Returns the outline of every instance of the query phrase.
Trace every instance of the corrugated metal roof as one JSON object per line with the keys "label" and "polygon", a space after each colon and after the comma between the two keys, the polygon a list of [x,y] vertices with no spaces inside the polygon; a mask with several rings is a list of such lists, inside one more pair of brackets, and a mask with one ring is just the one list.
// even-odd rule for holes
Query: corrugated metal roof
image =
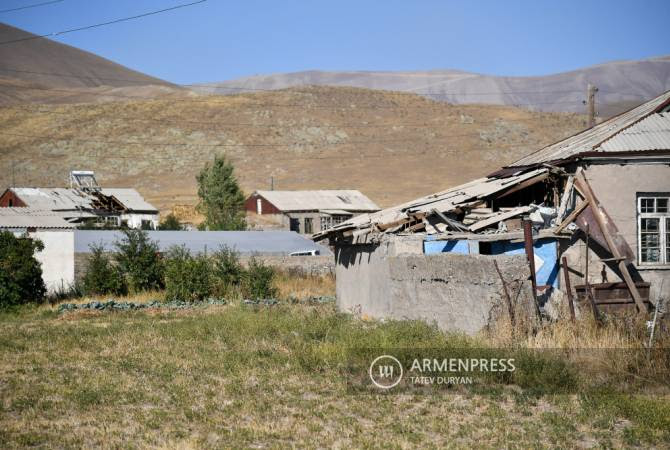
{"label": "corrugated metal roof", "polygon": [[[511,164],[510,167],[531,165],[558,160],[570,158],[580,153],[596,151],[615,151],[599,148],[600,144],[625,130],[656,111],[659,107],[670,100],[670,91],[629,111],[614,117],[580,133],[536,151]],[[620,147],[616,144],[615,148]]]}
{"label": "corrugated metal roof", "polygon": [[639,122],[625,129],[611,137],[600,145],[597,150],[608,152],[636,151],[655,150],[666,150],[670,149],[670,113],[658,113],[650,115]]}
{"label": "corrugated metal roof", "polygon": [[298,211],[331,210],[362,211],[378,211],[380,208],[367,197],[357,190],[318,190],[310,191],[306,190],[300,191],[276,191],[256,191],[257,194],[263,197],[280,210],[285,212]]}
{"label": "corrugated metal roof", "polygon": [[104,188],[100,191],[105,195],[114,197],[122,203],[127,209],[134,211],[158,211],[155,207],[147,202],[145,200],[135,189],[121,188]]}
{"label": "corrugated metal roof", "polygon": [[482,178],[415,200],[377,212],[366,214],[362,214],[322,232],[315,234],[315,238],[320,238],[336,231],[343,231],[351,229],[372,230],[373,225],[380,225],[391,224],[408,219],[410,214],[421,213],[430,214],[434,209],[442,213],[449,212],[467,203],[475,202],[486,197],[509,188],[517,184],[548,172],[546,167],[518,173],[505,178]]}
{"label": "corrugated metal roof", "polygon": [[72,229],[77,226],[69,222],[62,215],[50,211],[36,210],[32,208],[20,207],[2,207],[0,210],[0,228],[7,229],[26,228],[49,229]]}
{"label": "corrugated metal roof", "polygon": [[[175,246],[184,246],[193,253],[197,253],[205,251],[212,252],[217,250],[224,245],[234,249],[241,254],[249,255],[255,253],[261,255],[287,255],[293,252],[319,250],[321,255],[332,255],[329,249],[314,242],[294,232],[286,231],[148,231],[149,238],[158,244],[160,251],[166,251]],[[74,235],[74,248],[77,253],[88,253],[92,244],[101,245],[108,251],[114,251],[114,243],[120,240],[123,236],[122,232],[117,231],[91,230],[75,230]]]}
{"label": "corrugated metal roof", "polygon": [[[77,189],[63,188],[23,188],[17,187],[11,189],[29,208],[54,211],[69,211],[85,209],[92,209],[92,203],[97,199],[90,194]],[[127,188],[106,188],[101,190],[102,194],[115,197],[118,200],[128,209],[132,211],[153,211],[157,212],[157,209],[145,201],[142,197],[136,190]]]}

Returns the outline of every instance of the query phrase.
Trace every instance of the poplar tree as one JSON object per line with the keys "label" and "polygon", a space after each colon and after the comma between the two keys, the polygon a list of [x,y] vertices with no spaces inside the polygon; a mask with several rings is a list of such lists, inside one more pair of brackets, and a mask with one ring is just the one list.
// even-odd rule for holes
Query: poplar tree
{"label": "poplar tree", "polygon": [[212,164],[208,163],[197,176],[199,203],[196,210],[205,216],[205,220],[199,228],[213,230],[244,230],[246,227],[244,205],[245,197],[234,174],[234,166],[223,156],[216,156]]}

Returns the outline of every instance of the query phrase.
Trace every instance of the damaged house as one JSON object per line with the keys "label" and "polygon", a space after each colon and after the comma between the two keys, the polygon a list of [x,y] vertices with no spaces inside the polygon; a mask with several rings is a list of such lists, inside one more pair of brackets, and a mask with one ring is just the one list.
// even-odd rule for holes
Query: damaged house
{"label": "damaged house", "polygon": [[422,319],[436,322],[443,329],[474,333],[486,326],[496,313],[509,315],[513,322],[517,303],[529,297],[538,318],[550,299],[561,298],[583,302],[596,312],[623,308],[644,313],[660,298],[670,298],[670,91],[661,96],[566,139],[536,151],[486,177],[391,208],[359,216],[314,235],[315,240],[328,239],[336,254],[338,308],[378,317]]}
{"label": "damaged house", "polygon": [[249,222],[265,229],[284,229],[303,234],[310,234],[319,232],[346,221],[360,214],[379,211],[379,207],[366,196],[357,190],[320,190],[284,191],[272,190],[266,191],[260,190],[255,192],[245,200],[245,207]]}
{"label": "damaged house", "polygon": [[[132,228],[156,229],[159,221],[159,211],[145,200],[136,190],[125,188],[101,188],[96,181],[94,173],[90,171],[71,171],[70,176],[70,188],[36,188],[14,187],[6,189],[0,196],[0,208],[13,208],[13,216],[22,216],[21,224],[26,228],[43,229],[43,216],[57,216],[61,221],[74,226],[92,222],[101,226],[106,225],[114,227],[125,226]],[[19,214],[24,207],[33,212],[30,214]],[[8,222],[7,227],[15,222]],[[3,213],[2,217],[9,216]]]}

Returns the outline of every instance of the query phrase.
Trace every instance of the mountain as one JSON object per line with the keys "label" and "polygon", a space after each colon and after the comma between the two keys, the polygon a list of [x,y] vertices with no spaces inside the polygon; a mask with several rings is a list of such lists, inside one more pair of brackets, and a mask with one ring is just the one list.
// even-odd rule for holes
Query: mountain
{"label": "mountain", "polygon": [[63,186],[71,169],[95,170],[101,185],[109,187],[135,187],[151,202],[166,212],[179,205],[194,205],[197,200],[195,175],[217,154],[225,153],[235,166],[237,176],[245,192],[268,188],[273,176],[275,189],[359,189],[383,207],[409,200],[485,175],[533,150],[572,134],[586,126],[584,117],[570,113],[535,112],[509,106],[453,105],[412,94],[344,87],[320,86],[222,96],[215,95],[173,100],[164,98],[92,104],[53,105],[30,109],[20,106],[0,108],[0,184],[31,186]]}
{"label": "mountain", "polygon": [[606,117],[636,105],[670,89],[670,56],[642,60],[610,62],[568,72],[543,76],[525,77],[492,76],[453,70],[441,70],[418,72],[338,72],[310,71],[247,77],[234,80],[204,84],[196,88],[200,92],[227,94],[248,90],[281,89],[295,86],[316,85],[345,86],[394,91],[410,92],[454,104],[490,104],[520,106],[535,110],[574,112],[583,113],[587,84],[592,83],[598,87],[597,102],[600,115]]}
{"label": "mountain", "polygon": [[[30,102],[43,103],[50,103],[99,101],[103,99],[100,94],[113,94],[108,98],[117,98],[124,96],[144,98],[168,94],[178,94],[185,90],[165,81],[133,70],[91,53],[44,38],[36,38],[0,46],[0,104],[10,104]],[[0,22],[0,42],[36,37],[33,34]]]}

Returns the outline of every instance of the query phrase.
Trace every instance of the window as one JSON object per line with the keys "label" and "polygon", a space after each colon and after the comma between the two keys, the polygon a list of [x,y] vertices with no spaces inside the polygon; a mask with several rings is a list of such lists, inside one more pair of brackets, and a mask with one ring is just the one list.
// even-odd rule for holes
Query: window
{"label": "window", "polygon": [[333,226],[338,225],[348,220],[352,216],[338,215],[334,215],[336,216],[332,216],[332,224]]}
{"label": "window", "polygon": [[293,231],[299,233],[300,231],[300,222],[298,218],[290,218],[289,221],[289,225],[290,231]]}
{"label": "window", "polygon": [[311,218],[305,218],[304,221],[304,232],[305,234],[309,234],[313,233],[313,219]]}
{"label": "window", "polygon": [[332,221],[330,216],[321,216],[320,219],[320,228],[322,231],[328,229],[332,226]]}
{"label": "window", "polygon": [[641,265],[670,265],[670,196],[650,196],[646,195],[638,198],[638,243],[639,261]]}

